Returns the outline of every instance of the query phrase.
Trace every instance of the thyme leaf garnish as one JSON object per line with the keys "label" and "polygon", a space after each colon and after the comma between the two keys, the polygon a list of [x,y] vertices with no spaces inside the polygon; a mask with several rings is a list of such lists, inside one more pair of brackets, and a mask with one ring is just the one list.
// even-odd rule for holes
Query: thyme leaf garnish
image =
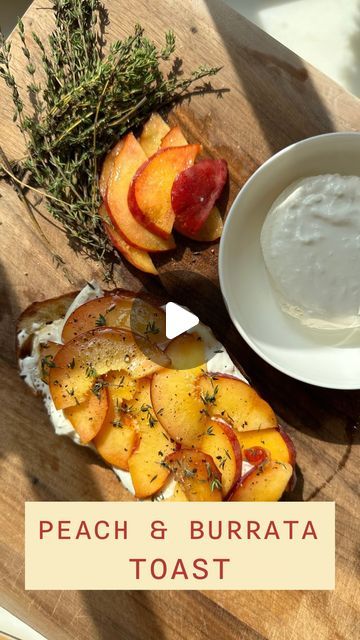
{"label": "thyme leaf garnish", "polygon": [[151,428],[153,428],[158,421],[153,414],[151,410],[152,408],[151,406],[147,404],[142,404],[140,411],[146,413],[146,414],[150,429]]}
{"label": "thyme leaf garnish", "polygon": [[220,480],[216,477],[214,477],[211,479],[210,486],[211,492],[212,492],[217,489],[220,490],[222,489],[222,484]]}
{"label": "thyme leaf garnish", "polygon": [[49,354],[41,358],[41,367],[42,375],[46,375],[48,369],[52,368],[56,368],[55,361],[54,363],[53,355]]}
{"label": "thyme leaf garnish", "polygon": [[105,316],[101,314],[100,313],[97,319],[96,318],[95,325],[98,327],[105,326],[107,323]]}
{"label": "thyme leaf garnish", "polygon": [[219,389],[218,385],[214,386],[212,383],[212,394],[207,391],[204,393],[200,393],[200,397],[204,405],[215,405],[216,403],[216,397]]}
{"label": "thyme leaf garnish", "polygon": [[99,400],[100,398],[102,389],[107,386],[107,382],[104,380],[100,378],[94,382],[94,383],[91,388],[92,393],[94,393]]}

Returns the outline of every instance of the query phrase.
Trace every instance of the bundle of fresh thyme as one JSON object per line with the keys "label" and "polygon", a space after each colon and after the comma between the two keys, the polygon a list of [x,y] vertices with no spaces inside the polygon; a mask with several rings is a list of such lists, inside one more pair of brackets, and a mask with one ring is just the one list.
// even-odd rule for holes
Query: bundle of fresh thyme
{"label": "bundle of fresh thyme", "polygon": [[[24,160],[10,165],[2,152],[0,160],[3,172],[11,179],[25,198],[24,179],[26,175],[26,189],[40,190],[46,199],[48,211],[60,223],[74,249],[105,263],[110,249],[98,215],[99,200],[98,173],[103,156],[119,137],[129,130],[137,127],[154,111],[163,108],[189,93],[191,83],[217,72],[217,68],[201,67],[185,78],[182,73],[180,60],[174,56],[175,38],[172,32],[165,33],[165,48],[160,49],[144,35],[143,28],[137,24],[132,35],[111,44],[108,54],[104,54],[104,34],[108,19],[105,7],[99,0],[52,0],[56,28],[44,43],[36,33],[26,34],[21,20],[17,25],[26,64],[28,97],[31,107],[27,107],[11,67],[11,45],[0,34],[0,74],[11,92],[14,106],[14,118],[24,136],[27,152]],[[37,68],[28,44],[31,37],[41,53],[41,68]],[[196,87],[195,92],[209,89],[209,84],[205,83],[200,87]],[[162,68],[164,61],[168,61],[169,71],[165,74]]]}

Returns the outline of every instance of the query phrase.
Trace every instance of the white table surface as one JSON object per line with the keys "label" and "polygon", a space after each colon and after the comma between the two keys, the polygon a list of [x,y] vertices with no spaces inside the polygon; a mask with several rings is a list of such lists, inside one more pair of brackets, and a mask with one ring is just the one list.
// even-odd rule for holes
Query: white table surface
{"label": "white table surface", "polygon": [[45,638],[9,612],[1,607],[0,608],[0,633],[2,632],[11,635],[20,640],[46,640]]}

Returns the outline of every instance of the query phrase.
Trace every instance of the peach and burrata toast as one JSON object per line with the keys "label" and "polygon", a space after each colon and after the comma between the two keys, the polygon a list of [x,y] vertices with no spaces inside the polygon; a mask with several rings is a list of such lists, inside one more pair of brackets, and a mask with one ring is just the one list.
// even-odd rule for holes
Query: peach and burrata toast
{"label": "peach and burrata toast", "polygon": [[159,114],[154,113],[145,124],[138,140],[131,132],[116,143],[105,158],[99,180],[100,193],[103,201],[98,212],[107,234],[112,244],[126,260],[142,271],[153,274],[158,273],[149,253],[165,252],[175,248],[173,230],[193,240],[212,242],[220,237],[223,225],[221,216],[215,204],[223,189],[228,176],[227,163],[223,160],[199,159],[202,149],[200,144],[188,144],[179,126],[170,128]]}
{"label": "peach and burrata toast", "polygon": [[294,485],[295,449],[289,436],[279,427],[273,410],[239,374],[225,351],[205,325],[198,325],[195,331],[183,334],[170,341],[165,336],[165,314],[162,308],[151,300],[121,289],[105,293],[89,284],[78,296],[74,295],[33,304],[20,318],[18,329],[20,373],[36,391],[43,394],[46,405],[57,432],[69,434],[80,444],[92,446],[111,467],[138,499],[163,499],[175,501],[275,501]]}

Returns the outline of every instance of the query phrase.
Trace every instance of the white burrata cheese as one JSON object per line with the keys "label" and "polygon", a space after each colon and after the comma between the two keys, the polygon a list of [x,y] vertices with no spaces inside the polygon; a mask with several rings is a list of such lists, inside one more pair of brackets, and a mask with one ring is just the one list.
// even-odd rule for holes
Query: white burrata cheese
{"label": "white burrata cheese", "polygon": [[[103,291],[94,280],[84,287],[79,293],[70,306],[64,318],[58,319],[46,325],[33,324],[30,334],[34,336],[33,342],[32,353],[19,361],[20,374],[24,380],[33,390],[42,394],[45,405],[56,434],[68,436],[75,442],[80,445],[82,444],[78,435],[71,423],[65,416],[63,411],[56,409],[50,394],[49,386],[41,380],[39,372],[39,360],[40,354],[39,345],[50,341],[61,343],[61,336],[64,324],[75,309],[87,302],[103,295]],[[199,323],[190,333],[194,332],[201,336],[206,346],[207,370],[211,373],[224,373],[232,375],[246,382],[248,382],[233,363],[224,347],[216,340],[209,327]],[[113,466],[112,469],[127,490],[134,495],[134,489],[130,473]],[[174,491],[175,482],[171,479],[155,498],[160,500],[171,497]],[[30,335],[24,330],[18,333],[18,342],[21,347]],[[253,466],[243,460],[243,474]],[[91,443],[87,446],[95,449]]]}
{"label": "white burrata cheese", "polygon": [[265,220],[261,233],[261,245],[265,263],[283,311],[297,318],[305,325],[315,328],[351,328],[360,326],[360,176],[343,176],[335,174],[307,177],[292,184],[280,194],[272,206]]}

